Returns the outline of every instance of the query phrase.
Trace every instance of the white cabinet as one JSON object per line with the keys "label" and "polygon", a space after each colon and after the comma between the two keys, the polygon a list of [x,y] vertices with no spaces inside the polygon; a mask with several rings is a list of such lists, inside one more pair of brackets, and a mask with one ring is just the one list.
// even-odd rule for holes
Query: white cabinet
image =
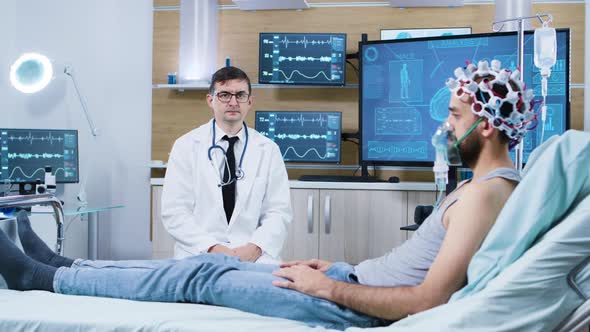
{"label": "white cabinet", "polygon": [[289,230],[289,235],[282,254],[284,260],[317,258],[333,261],[345,261],[354,264],[366,259],[382,255],[405,240],[407,234],[399,228],[407,223],[407,193],[402,191],[374,190],[303,189],[291,189],[291,196],[294,218]]}
{"label": "white cabinet", "polygon": [[165,229],[162,223],[161,216],[161,199],[163,188],[163,186],[152,186],[152,217],[151,228],[152,250],[152,259],[163,259],[172,258],[174,255],[174,240]]}
{"label": "white cabinet", "polygon": [[319,258],[331,261],[343,261],[354,264],[358,263],[368,258],[380,256],[392,248],[402,243],[405,239],[405,234],[398,229],[405,223],[405,192],[386,191],[358,190],[321,190],[320,197]]}
{"label": "white cabinet", "polygon": [[319,249],[319,240],[318,236],[319,228],[319,190],[315,189],[291,189],[291,201],[293,213],[293,221],[288,227],[287,238],[280,257],[284,260],[305,259],[317,258]]}

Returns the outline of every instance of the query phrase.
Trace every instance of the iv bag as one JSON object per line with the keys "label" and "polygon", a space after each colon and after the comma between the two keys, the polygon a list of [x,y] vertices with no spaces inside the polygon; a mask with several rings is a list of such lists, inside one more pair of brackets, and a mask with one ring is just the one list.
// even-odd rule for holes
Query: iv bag
{"label": "iv bag", "polygon": [[550,69],[556,62],[556,52],[557,48],[556,37],[556,29],[546,26],[535,29],[534,34],[534,63],[537,68],[542,69]]}

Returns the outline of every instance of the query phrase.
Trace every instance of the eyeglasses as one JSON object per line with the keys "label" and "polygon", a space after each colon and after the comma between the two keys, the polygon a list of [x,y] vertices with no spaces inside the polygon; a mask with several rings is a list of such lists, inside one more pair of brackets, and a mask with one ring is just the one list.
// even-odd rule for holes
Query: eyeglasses
{"label": "eyeglasses", "polygon": [[244,92],[239,92],[235,94],[227,92],[220,92],[216,94],[216,95],[219,101],[225,103],[229,103],[234,95],[235,97],[237,102],[240,103],[246,103],[249,99],[249,94]]}

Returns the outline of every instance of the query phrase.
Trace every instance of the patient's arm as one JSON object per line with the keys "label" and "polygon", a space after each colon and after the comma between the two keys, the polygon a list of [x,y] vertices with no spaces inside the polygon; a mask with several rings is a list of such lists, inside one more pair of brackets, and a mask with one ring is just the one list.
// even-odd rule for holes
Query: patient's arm
{"label": "patient's arm", "polygon": [[471,258],[477,250],[488,232],[512,190],[513,185],[502,179],[494,179],[489,181],[472,184],[464,190],[459,201],[448,210],[445,216],[449,224],[441,249],[422,284],[414,287],[373,287],[336,281],[327,277],[320,271],[299,265],[279,270],[274,274],[292,280],[289,282],[274,281],[276,286],[294,289],[310,295],[329,300],[369,315],[391,320],[396,320],[447,302],[451,295],[465,284],[467,267]]}

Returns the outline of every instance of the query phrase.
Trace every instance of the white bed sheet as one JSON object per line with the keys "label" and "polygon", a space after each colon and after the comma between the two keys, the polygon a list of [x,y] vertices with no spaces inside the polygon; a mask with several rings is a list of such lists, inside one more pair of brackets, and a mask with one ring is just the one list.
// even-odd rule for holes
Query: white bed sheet
{"label": "white bed sheet", "polygon": [[4,289],[0,289],[0,331],[24,331],[47,332],[65,331],[122,332],[141,332],[164,331],[168,332],[203,331],[222,331],[226,332],[253,331],[259,332],[274,331],[296,332],[305,331],[334,331],[319,327],[313,328],[299,322],[284,319],[265,317],[228,308],[196,304],[143,302],[116,299],[63,295],[40,291],[29,291],[23,292]]}

